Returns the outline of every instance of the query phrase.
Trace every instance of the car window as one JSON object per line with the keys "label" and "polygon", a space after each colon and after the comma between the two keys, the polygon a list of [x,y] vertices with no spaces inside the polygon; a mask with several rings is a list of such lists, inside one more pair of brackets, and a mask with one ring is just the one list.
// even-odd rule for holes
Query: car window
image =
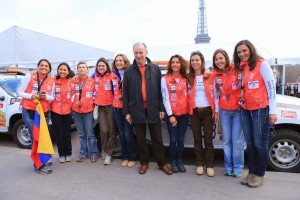
{"label": "car window", "polygon": [[1,79],[0,82],[0,87],[7,93],[11,96],[16,97],[17,97],[17,89],[21,80],[22,79],[18,78],[16,79]]}

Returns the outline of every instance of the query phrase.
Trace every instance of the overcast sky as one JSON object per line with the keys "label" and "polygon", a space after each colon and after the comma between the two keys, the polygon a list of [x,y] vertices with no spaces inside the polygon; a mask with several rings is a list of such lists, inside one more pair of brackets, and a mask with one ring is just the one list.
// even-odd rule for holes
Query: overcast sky
{"label": "overcast sky", "polygon": [[[79,0],[53,0],[49,1],[39,0],[1,0],[0,7],[0,33],[13,26],[17,26],[45,34],[107,50],[122,53],[130,53],[134,42],[142,41],[150,46],[163,45],[193,44],[196,34],[199,0],[89,0],[85,1]],[[223,0],[206,0],[206,11],[209,35],[212,39],[211,44],[225,43],[235,45],[240,39],[248,39],[258,45],[258,49],[271,52],[276,57],[300,57],[300,41],[299,8],[297,0]]]}

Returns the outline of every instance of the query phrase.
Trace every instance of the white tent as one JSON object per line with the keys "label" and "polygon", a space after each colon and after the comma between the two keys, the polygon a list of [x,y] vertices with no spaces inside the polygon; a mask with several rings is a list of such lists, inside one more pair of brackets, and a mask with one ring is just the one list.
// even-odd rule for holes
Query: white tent
{"label": "white tent", "polygon": [[8,66],[12,65],[19,66],[35,66],[40,59],[45,58],[55,65],[54,66],[61,62],[71,62],[96,60],[101,57],[105,57],[107,59],[113,59],[114,53],[112,52],[85,45],[80,44],[66,40],[47,35],[22,28],[14,26],[3,32],[0,35],[0,66]]}

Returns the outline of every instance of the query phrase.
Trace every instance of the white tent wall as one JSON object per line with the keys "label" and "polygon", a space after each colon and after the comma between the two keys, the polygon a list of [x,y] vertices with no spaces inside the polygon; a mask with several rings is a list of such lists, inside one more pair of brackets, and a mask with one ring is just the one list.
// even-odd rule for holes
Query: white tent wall
{"label": "white tent wall", "polygon": [[15,26],[14,26],[9,29],[1,33],[0,34],[0,66],[14,66],[18,68],[36,68],[37,63],[40,59],[45,58],[49,60],[53,66],[53,69],[56,69],[57,65],[62,62],[67,62],[74,70],[74,66],[80,61],[93,61],[103,57],[109,60],[113,60],[114,52],[104,50],[73,42],[36,32]]}

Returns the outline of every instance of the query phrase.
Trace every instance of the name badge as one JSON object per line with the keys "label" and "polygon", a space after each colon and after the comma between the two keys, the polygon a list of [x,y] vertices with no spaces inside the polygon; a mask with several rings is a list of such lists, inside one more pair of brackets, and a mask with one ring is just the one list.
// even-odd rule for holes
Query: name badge
{"label": "name badge", "polygon": [[248,88],[251,89],[255,89],[259,88],[259,84],[258,80],[256,81],[252,81],[248,82]]}
{"label": "name badge", "polygon": [[238,89],[239,85],[239,83],[232,83],[232,90],[234,90]]}
{"label": "name badge", "polygon": [[111,84],[106,84],[104,87],[105,90],[111,90]]}
{"label": "name badge", "polygon": [[86,97],[89,97],[87,98],[92,97],[93,92],[86,92]]}

